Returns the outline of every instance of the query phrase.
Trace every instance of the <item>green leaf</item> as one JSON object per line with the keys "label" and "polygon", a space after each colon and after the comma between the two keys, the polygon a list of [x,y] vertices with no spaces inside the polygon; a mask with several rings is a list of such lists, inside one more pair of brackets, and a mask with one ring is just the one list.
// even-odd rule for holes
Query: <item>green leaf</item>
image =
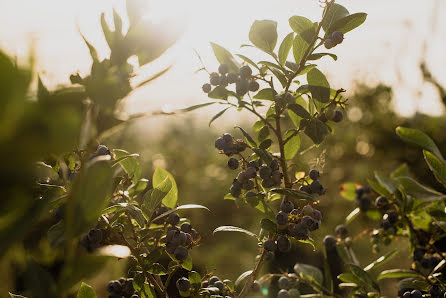
{"label": "green leaf", "polygon": [[97,220],[102,211],[107,205],[111,194],[113,181],[113,173],[109,161],[98,157],[88,163],[84,170],[80,172],[78,179],[76,179],[74,184],[70,202],[68,203],[67,218],[65,222],[65,227],[68,237],[74,237],[79,235],[90,228]]}
{"label": "green leaf", "polygon": [[309,85],[309,89],[312,95],[313,99],[314,99],[322,103],[326,103],[329,102],[330,98],[330,86],[324,74],[317,69],[318,68],[312,68],[307,74],[307,80]]}
{"label": "green leaf", "polygon": [[266,139],[260,143],[259,148],[265,150],[266,150],[271,147],[272,143],[272,140],[270,139]]}
{"label": "green leaf", "polygon": [[188,273],[188,278],[192,286],[196,285],[194,286],[200,287],[201,285],[201,277],[199,273],[195,271],[192,271]]}
{"label": "green leaf", "polygon": [[220,226],[213,231],[213,235],[214,234],[218,232],[238,232],[246,234],[252,237],[258,238],[257,237],[257,235],[249,231],[242,228],[237,227],[233,226]]}
{"label": "green leaf", "polygon": [[266,231],[275,233],[276,231],[276,223],[269,219],[265,218],[263,218],[260,223],[261,228]]}
{"label": "green leaf", "polygon": [[298,199],[304,199],[312,201],[316,201],[316,199],[311,195],[305,192],[298,190],[294,189],[282,188],[275,188],[270,190],[272,191],[270,192],[276,193],[282,195],[284,195],[288,197],[292,197]]}
{"label": "green leaf", "polygon": [[423,152],[424,158],[430,169],[434,174],[434,175],[437,180],[438,181],[445,186],[446,186],[446,166],[445,162],[440,159],[431,152],[429,151],[423,150]]}
{"label": "green leaf", "polygon": [[305,17],[301,16],[291,16],[293,17],[289,18],[289,24],[292,30],[298,34],[300,34],[299,35],[308,30],[313,28],[313,22]]}
{"label": "green leaf", "polygon": [[349,182],[341,185],[341,186],[340,196],[349,201],[354,201],[356,197],[356,183]]}
{"label": "green leaf", "polygon": [[326,16],[323,21],[322,23],[322,27],[325,32],[331,31],[330,30],[330,28],[336,21],[349,15],[349,13],[347,9],[341,5],[337,4],[338,3],[333,3],[328,10]]}
{"label": "green leaf", "polygon": [[301,239],[297,240],[298,242],[310,245],[313,249],[313,251],[316,251],[316,247],[314,241],[310,236],[308,239]]}
{"label": "green leaf", "polygon": [[167,207],[171,208],[175,208],[177,202],[178,196],[178,191],[177,186],[175,180],[171,174],[167,171],[161,168],[156,168],[152,178],[153,184],[156,189],[157,185],[161,185],[166,178],[168,176],[172,185],[169,191],[164,197],[162,201],[163,204]]}
{"label": "green leaf", "polygon": [[360,213],[360,209],[359,208],[355,208],[345,219],[345,225],[347,225],[351,223]]}
{"label": "green leaf", "polygon": [[[299,151],[301,142],[299,134],[296,134],[288,140],[284,147],[285,158],[286,160],[290,160],[294,158],[294,157],[297,153]],[[284,135],[284,139],[286,139],[295,132],[293,131],[288,131],[290,132]]]}
{"label": "green leaf", "polygon": [[134,219],[138,224],[142,229],[145,225],[146,219],[143,214],[140,208],[137,207],[131,204],[126,204],[125,209],[126,207],[126,211],[130,217]]}
{"label": "green leaf", "polygon": [[89,50],[91,58],[92,58],[93,62],[99,62],[99,58],[96,50],[93,45],[90,44],[85,37],[81,34],[80,34],[82,38],[87,46]]}
{"label": "green leaf", "polygon": [[391,196],[391,192],[390,192],[384,187],[380,184],[371,179],[367,179],[368,184],[372,187],[372,189],[380,195],[387,197],[389,197]]}
{"label": "green leaf", "polygon": [[221,86],[216,86],[209,94],[208,92],[208,96],[209,98],[218,99],[227,100],[228,96],[229,96],[229,92],[225,87]]}
{"label": "green leaf", "polygon": [[154,218],[151,222],[156,221],[170,214],[179,210],[192,209],[204,209],[210,212],[210,210],[206,207],[201,205],[195,204],[185,204],[172,209]]}
{"label": "green leaf", "polygon": [[151,263],[146,269],[149,273],[157,275],[164,275],[168,274],[168,272],[166,268],[162,265],[159,263]]}
{"label": "green leaf", "polygon": [[315,280],[318,284],[322,284],[323,282],[323,275],[320,269],[314,266],[306,264],[300,263],[296,263],[293,268],[296,273],[304,278],[308,280]]}
{"label": "green leaf", "polygon": [[277,93],[274,89],[270,88],[267,88],[260,90],[257,94],[252,97],[255,99],[262,99],[274,101],[274,96],[278,94]]}
{"label": "green leaf", "polygon": [[269,127],[266,125],[262,127],[258,133],[258,140],[259,142],[263,142],[264,140],[268,139],[268,138],[270,134]]}
{"label": "green leaf", "polygon": [[232,54],[227,50],[223,47],[215,43],[210,42],[211,46],[215,56],[217,60],[220,64],[227,64],[231,72],[237,73],[239,70],[240,66],[235,60]]}
{"label": "green leaf", "polygon": [[119,163],[123,169],[131,178],[133,183],[137,183],[141,177],[142,170],[141,166],[139,162],[135,157],[130,155],[130,153],[124,150],[120,149],[114,149],[113,151],[115,155],[118,160],[124,157],[129,156],[132,158],[126,158],[119,161]]}
{"label": "green leaf", "polygon": [[245,137],[249,145],[253,147],[256,147],[257,145],[253,138],[242,128],[238,126],[234,127],[237,128],[239,128]]}
{"label": "green leaf", "polygon": [[360,280],[352,274],[350,273],[343,273],[339,275],[338,274],[337,278],[346,283],[351,283],[360,284]]}
{"label": "green leaf", "polygon": [[210,127],[213,121],[214,121],[224,114],[227,110],[231,108],[232,107],[228,107],[224,109],[219,112],[213,116],[209,122],[208,126]]}
{"label": "green leaf", "polygon": [[390,269],[392,270],[387,270],[383,271],[379,274],[377,279],[379,280],[386,279],[403,278],[414,277],[422,277],[420,274],[414,271],[405,269]]}
{"label": "green leaf", "polygon": [[392,178],[396,178],[402,176],[409,176],[409,171],[408,167],[406,163],[404,163],[391,173],[390,177]]}
{"label": "green leaf", "polygon": [[235,282],[235,286],[237,287],[241,286],[241,283],[249,276],[250,276],[253,271],[254,270],[249,270],[243,273],[237,278]]}
{"label": "green leaf", "polygon": [[163,181],[154,186],[152,190],[144,194],[143,201],[142,209],[145,213],[148,218],[150,218],[155,210],[161,203],[164,198],[170,191],[172,187],[172,182],[169,176],[166,176]]}
{"label": "green leaf", "polygon": [[430,285],[429,283],[425,281],[423,277],[418,277],[414,278],[410,277],[412,278],[407,278],[400,281],[397,286],[399,287],[397,288],[411,288],[418,289],[422,291],[426,291],[429,289]]}
{"label": "green leaf", "polygon": [[380,185],[384,188],[391,194],[395,193],[395,192],[397,189],[397,187],[393,181],[385,177],[384,175],[377,171],[375,171],[374,174],[375,178]]}
{"label": "green leaf", "polygon": [[293,53],[296,65],[300,65],[301,61],[303,58],[309,46],[309,45],[301,36],[297,35],[295,36],[293,43]]}
{"label": "green leaf", "polygon": [[95,292],[93,288],[87,284],[83,282],[82,281],[81,286],[77,294],[76,298],[95,298],[97,297]]}
{"label": "green leaf", "polygon": [[327,125],[321,121],[317,119],[312,119],[307,122],[307,123],[304,129],[304,133],[309,137],[310,137],[315,144],[319,145],[330,132],[329,129]]}
{"label": "green leaf", "polygon": [[259,70],[259,68],[256,63],[252,61],[252,60],[245,56],[240,54],[236,54],[236,56],[237,56],[252,66]]}
{"label": "green leaf", "polygon": [[431,216],[424,210],[423,211],[419,211],[415,213],[411,213],[410,216],[411,221],[412,221],[414,226],[419,229],[426,230],[424,231],[429,231],[430,225],[432,221],[432,220]]}
{"label": "green leaf", "polygon": [[431,152],[436,155],[439,159],[443,160],[443,156],[433,140],[427,135],[420,130],[403,127],[399,126],[396,130],[397,135],[405,142],[417,145]]}
{"label": "green leaf", "polygon": [[366,13],[356,13],[344,17],[339,19],[333,23],[327,33],[329,34],[335,31],[339,31],[345,34],[346,33],[358,27],[366,21],[367,15]]}
{"label": "green leaf", "polygon": [[114,46],[114,34],[108,25],[105,19],[105,15],[103,12],[101,15],[101,25],[104,35],[105,38],[110,49]]}
{"label": "green leaf", "polygon": [[279,81],[284,89],[287,84],[287,79],[283,73],[282,72],[275,69],[273,69],[267,66],[267,67],[274,75]]}
{"label": "green leaf", "polygon": [[294,38],[294,33],[290,33],[284,38],[279,48],[278,56],[280,64],[283,66],[284,65],[286,61],[290,51],[293,44]]}
{"label": "green leaf", "polygon": [[268,165],[270,165],[272,161],[272,157],[270,153],[264,149],[260,148],[251,148],[251,150],[255,152],[257,156],[261,159]]}
{"label": "green leaf", "polygon": [[259,61],[258,64],[268,66],[273,69],[275,69],[281,72],[283,71],[283,68],[279,65],[275,63],[267,61]]}
{"label": "green leaf", "polygon": [[214,102],[207,102],[209,103],[204,103],[191,106],[188,107],[180,110],[182,112],[188,112],[205,107],[216,103]]}
{"label": "green leaf", "polygon": [[337,61],[337,56],[335,54],[329,53],[316,53],[308,56],[307,60],[318,60],[325,56],[329,56],[330,57],[335,61]]}
{"label": "green leaf", "polygon": [[7,293],[10,295],[10,298],[27,298],[27,297],[20,295],[14,294],[10,292]]}
{"label": "green leaf", "polygon": [[411,196],[417,199],[425,201],[437,201],[446,198],[446,195],[436,191],[421,184],[413,179],[409,177],[399,177],[396,178],[403,188],[406,194]]}
{"label": "green leaf", "polygon": [[358,266],[353,264],[346,264],[346,265],[350,270],[355,277],[362,281],[363,284],[368,287],[372,287],[376,291],[380,292],[380,288],[369,274]]}
{"label": "green leaf", "polygon": [[306,119],[310,119],[311,117],[310,113],[301,105],[299,104],[289,104],[288,107],[288,109],[295,113],[297,115],[301,117],[302,118]]}
{"label": "green leaf", "polygon": [[380,257],[368,265],[364,268],[364,271],[369,271],[378,267],[384,264],[394,257],[398,252],[398,250],[394,250],[390,252],[389,252],[385,255]]}
{"label": "green leaf", "polygon": [[276,45],[278,36],[277,33],[277,22],[269,20],[256,20],[253,24],[250,29],[249,36],[249,40],[258,48],[262,50],[267,53],[272,54]]}
{"label": "green leaf", "polygon": [[53,248],[63,243],[65,239],[64,234],[65,236],[65,226],[63,221],[61,220],[49,228],[48,232],[47,233],[49,242],[51,247]]}

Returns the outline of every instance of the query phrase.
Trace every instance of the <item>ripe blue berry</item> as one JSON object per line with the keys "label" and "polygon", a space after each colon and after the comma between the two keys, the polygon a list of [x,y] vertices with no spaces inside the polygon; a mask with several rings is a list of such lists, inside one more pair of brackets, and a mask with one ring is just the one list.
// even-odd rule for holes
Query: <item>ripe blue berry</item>
{"label": "ripe blue berry", "polygon": [[252,180],[248,180],[242,184],[242,188],[246,190],[252,190],[254,187],[255,186],[253,181]]}
{"label": "ripe blue berry", "polygon": [[219,280],[220,281],[216,281],[214,284],[215,288],[216,287],[221,291],[223,291],[225,286],[223,282]]}
{"label": "ripe blue berry", "polygon": [[383,196],[379,196],[375,201],[375,206],[379,209],[384,209],[388,206],[389,202],[387,198]]}
{"label": "ripe blue berry", "polygon": [[243,66],[239,69],[239,71],[240,77],[245,79],[250,77],[252,74],[252,69],[247,65]]}
{"label": "ripe blue berry", "polygon": [[342,225],[338,225],[335,229],[335,232],[338,237],[342,239],[346,238],[348,235],[348,231],[346,227],[347,226]]}
{"label": "ripe blue berry", "polygon": [[308,185],[302,185],[299,189],[299,190],[307,193],[311,193],[311,187]]}
{"label": "ripe blue berry", "polygon": [[282,211],[279,211],[276,216],[276,221],[278,225],[285,225],[288,221],[288,214]]}
{"label": "ripe blue berry", "polygon": [[337,123],[342,121],[343,119],[343,112],[339,110],[338,109],[335,113],[335,114],[332,120]]}
{"label": "ripe blue berry", "polygon": [[283,289],[279,291],[277,297],[278,298],[287,298],[289,297],[288,292],[287,290]]}
{"label": "ripe blue berry", "polygon": [[289,286],[289,281],[288,277],[284,276],[281,276],[278,281],[278,285],[280,289],[283,289],[288,290],[290,285]]}
{"label": "ripe blue berry", "polygon": [[231,84],[236,82],[238,78],[237,74],[233,73],[229,73],[227,76],[227,81],[230,85]]}
{"label": "ripe blue berry", "polygon": [[283,235],[280,235],[277,239],[277,247],[280,252],[286,252],[290,251],[291,247],[291,243],[287,237]]}
{"label": "ripe blue berry", "polygon": [[274,181],[270,178],[266,179],[265,178],[262,182],[262,186],[266,188],[270,188],[274,186],[275,185]]}
{"label": "ripe blue berry", "polygon": [[336,31],[331,34],[331,40],[337,44],[343,43],[342,42],[344,38],[344,34],[343,33],[339,31]]}
{"label": "ripe blue berry", "polygon": [[239,166],[239,161],[235,158],[231,158],[229,159],[227,164],[230,169],[234,170],[238,168]]}
{"label": "ripe blue berry", "polygon": [[111,153],[107,146],[103,145],[99,145],[97,149],[97,150],[96,154],[99,155],[110,155]]}
{"label": "ripe blue berry", "polygon": [[279,164],[277,160],[275,159],[273,159],[270,165],[270,168],[274,171],[279,169]]}
{"label": "ripe blue berry", "polygon": [[275,241],[274,241],[270,239],[269,239],[265,241],[263,245],[265,250],[272,252],[273,252],[277,249],[277,245],[276,245]]}
{"label": "ripe blue berry", "polygon": [[316,220],[319,221],[322,219],[322,214],[319,210],[315,209],[313,209],[313,212],[311,216]]}
{"label": "ripe blue berry", "polygon": [[226,64],[221,64],[218,69],[218,71],[220,74],[224,74],[228,73],[229,69],[228,65]]}
{"label": "ripe blue berry", "polygon": [[320,174],[318,170],[314,169],[312,169],[309,174],[310,178],[313,180],[317,180],[320,176]]}
{"label": "ripe blue berry", "polygon": [[207,83],[203,85],[202,88],[203,92],[208,93],[211,91],[212,87],[209,83]]}
{"label": "ripe blue berry", "polygon": [[233,138],[230,134],[226,133],[222,135],[222,138],[225,143],[231,143],[233,142]]}
{"label": "ripe blue berry", "polygon": [[328,49],[330,49],[336,46],[336,44],[332,39],[328,38],[324,41],[324,46]]}
{"label": "ripe blue berry", "polygon": [[259,83],[253,80],[249,82],[249,86],[248,87],[249,91],[250,91],[254,92],[258,90],[260,86]]}
{"label": "ripe blue berry", "polygon": [[168,216],[168,220],[167,218],[168,223],[172,225],[173,226],[177,225],[179,223],[180,219],[179,215],[176,213],[170,213]]}
{"label": "ripe blue berry", "polygon": [[337,244],[336,238],[331,235],[328,235],[324,237],[323,242],[323,243],[327,250],[331,250],[335,248]]}
{"label": "ripe blue berry", "polygon": [[442,292],[441,288],[437,285],[432,285],[429,290],[429,294],[430,293],[432,297],[441,297],[439,296],[443,293]]}
{"label": "ripe blue berry", "polygon": [[413,254],[413,260],[415,261],[419,261],[424,257],[425,251],[424,249],[418,249],[420,248],[416,249],[415,250]]}
{"label": "ripe blue berry", "polygon": [[219,277],[215,276],[212,276],[209,280],[209,285],[213,285],[218,281],[220,281]]}
{"label": "ripe blue berry", "polygon": [[223,150],[225,147],[226,143],[222,137],[218,138],[215,142],[215,148],[217,148],[219,150]]}
{"label": "ripe blue berry", "polygon": [[415,291],[414,289],[411,293],[411,297],[414,298],[421,298],[422,296],[422,294],[420,290],[415,289]]}
{"label": "ripe blue berry", "polygon": [[291,201],[285,200],[281,202],[280,208],[283,212],[288,213],[289,213],[294,209],[294,205]]}
{"label": "ripe blue berry", "polygon": [[184,247],[180,246],[175,249],[174,254],[175,258],[180,261],[184,261],[188,256],[188,250]]}
{"label": "ripe blue berry", "polygon": [[259,176],[263,179],[268,179],[270,178],[272,173],[272,169],[269,167],[263,166],[265,167],[261,167],[259,171]]}
{"label": "ripe blue berry", "polygon": [[176,283],[177,289],[183,292],[187,292],[190,288],[191,285],[189,280],[187,278],[183,277],[179,279],[178,279]]}
{"label": "ripe blue berry", "polygon": [[248,92],[249,90],[249,83],[248,81],[244,79],[241,79],[236,82],[236,93],[237,95],[242,96]]}

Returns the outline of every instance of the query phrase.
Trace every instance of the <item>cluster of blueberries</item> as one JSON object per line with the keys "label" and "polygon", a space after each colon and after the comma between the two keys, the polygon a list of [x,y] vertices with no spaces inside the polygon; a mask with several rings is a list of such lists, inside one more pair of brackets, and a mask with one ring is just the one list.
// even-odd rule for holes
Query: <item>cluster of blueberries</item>
{"label": "cluster of blueberries", "polygon": [[109,298],[138,298],[140,297],[134,289],[133,286],[133,278],[121,278],[118,280],[113,280],[109,282],[107,286],[107,290],[109,294]]}
{"label": "cluster of blueberries", "polygon": [[341,224],[341,225],[336,226],[335,231],[335,235],[337,236],[330,235],[326,235],[323,240],[323,244],[325,247],[327,251],[335,250],[338,242],[338,239],[344,240],[346,242],[350,239],[348,236],[349,233],[347,227]]}
{"label": "cluster of blueberries", "polygon": [[421,265],[423,268],[431,270],[437,266],[441,260],[440,258],[433,256],[426,256],[426,250],[421,248],[416,248],[413,254],[413,260]]}
{"label": "cluster of blueberries", "polygon": [[301,210],[294,208],[294,204],[290,201],[284,200],[280,206],[280,210],[276,215],[276,223],[278,227],[278,231],[279,235],[276,240],[270,239],[266,240],[263,245],[266,250],[272,252],[278,250],[281,252],[288,252],[291,248],[291,243],[286,235],[288,235],[300,240],[308,239],[309,233],[310,232],[318,229],[322,218],[321,212],[309,205],[304,206]]}
{"label": "cluster of blueberries", "polygon": [[179,228],[176,226],[179,222],[180,219],[179,216],[174,219],[171,218],[170,215],[176,213],[170,213],[168,220],[169,224],[171,225],[168,229],[166,236],[166,243],[165,248],[167,253],[173,254],[176,259],[181,262],[187,259],[188,255],[188,248],[191,248],[193,244],[193,241],[198,239],[198,234],[196,230],[192,228],[189,222],[184,222]]}
{"label": "cluster of blueberries", "polygon": [[225,87],[231,84],[235,84],[235,88],[237,96],[242,96],[250,91],[254,92],[258,90],[260,86],[259,85],[252,76],[252,69],[247,65],[240,67],[238,73],[229,72],[229,67],[225,64],[221,64],[218,69],[218,73],[214,72],[210,74],[210,81],[202,86],[202,90],[206,93],[210,93],[212,90],[212,86],[220,86]]}
{"label": "cluster of blueberries", "polygon": [[306,185],[302,185],[299,190],[311,194],[317,194],[321,195],[325,194],[326,190],[318,179],[319,179],[320,175],[319,171],[315,169],[312,169],[309,174],[309,177],[313,180],[311,184]]}
{"label": "cluster of blueberries", "polygon": [[[426,297],[422,294],[428,294],[424,291],[422,291],[418,289],[406,288],[402,288],[404,289],[400,289],[398,293],[398,297],[409,298],[417,298]],[[436,285],[431,285],[428,292],[432,298],[446,298],[446,291],[443,291],[440,286]]]}
{"label": "cluster of blueberries", "polygon": [[230,291],[228,285],[232,285],[233,283],[231,280],[227,279],[221,281],[219,277],[217,276],[213,276],[206,280],[202,281],[201,286],[201,288],[206,290],[211,296],[212,297],[224,297],[224,295],[230,295]]}
{"label": "cluster of blueberries", "polygon": [[369,210],[372,205],[371,200],[369,194],[371,194],[372,190],[370,186],[363,186],[365,187],[360,187],[355,190],[356,195],[355,200],[355,204],[359,207],[362,212],[365,212]]}
{"label": "cluster of blueberries", "polygon": [[278,281],[279,291],[277,295],[277,298],[298,298],[300,297],[300,293],[298,289],[297,288],[293,288],[296,284],[296,280],[294,279],[290,279],[286,276],[281,276]]}
{"label": "cluster of blueberries", "polygon": [[[236,139],[229,134],[225,133],[215,141],[215,146],[218,150],[222,150],[221,151],[228,156],[229,156],[243,152],[247,147],[243,140],[237,139]],[[237,166],[236,169],[238,167],[238,163],[237,162]]]}
{"label": "cluster of blueberries", "polygon": [[320,113],[317,118],[324,123],[328,121],[328,120],[338,123],[342,121],[344,117],[342,110],[336,110],[332,108],[329,108],[325,110],[327,111]]}
{"label": "cluster of blueberries", "polygon": [[341,43],[344,39],[344,35],[342,32],[338,31],[335,31],[329,35],[325,40],[324,42],[324,46],[328,49],[330,49]]}
{"label": "cluster of blueberries", "polygon": [[104,245],[103,241],[105,237],[105,235],[104,234],[108,231],[101,229],[93,228],[86,234],[81,237],[79,241],[79,244],[83,247],[89,252],[91,252],[100,247]]}

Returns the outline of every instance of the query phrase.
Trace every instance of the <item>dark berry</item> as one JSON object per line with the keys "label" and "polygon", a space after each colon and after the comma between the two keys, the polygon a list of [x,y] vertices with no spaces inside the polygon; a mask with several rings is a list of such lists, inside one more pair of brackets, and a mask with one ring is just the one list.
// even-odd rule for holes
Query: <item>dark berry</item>
{"label": "dark berry", "polygon": [[227,76],[227,81],[230,85],[231,84],[236,82],[238,78],[237,74],[233,73],[229,73]]}
{"label": "dark berry", "polygon": [[203,85],[202,88],[203,92],[208,93],[211,91],[212,87],[209,83],[207,83]]}
{"label": "dark berry", "polygon": [[239,166],[239,161],[235,158],[231,158],[229,159],[227,164],[230,169],[234,170],[238,168]]}
{"label": "dark berry", "polygon": [[277,297],[278,298],[287,298],[289,297],[288,292],[287,290],[283,289],[279,291]]}
{"label": "dark berry", "polygon": [[186,292],[189,290],[191,285],[189,280],[187,278],[183,277],[179,279],[178,279],[176,283],[176,285],[179,291]]}
{"label": "dark berry", "polygon": [[284,276],[281,276],[278,281],[278,285],[280,289],[283,289],[288,290],[290,285],[288,277]]}
{"label": "dark berry", "polygon": [[443,293],[442,292],[441,288],[437,285],[432,285],[429,290],[429,294],[430,293],[432,297],[441,297],[439,296]]}
{"label": "dark berry", "polygon": [[277,247],[280,252],[286,252],[290,251],[291,247],[291,243],[287,237],[283,235],[280,235],[277,239]]}
{"label": "dark berry", "polygon": [[305,205],[302,210],[302,213],[305,215],[311,216],[313,213],[314,209],[309,205]]}
{"label": "dark berry", "polygon": [[239,69],[239,71],[240,77],[245,79],[249,78],[252,74],[252,72],[251,68],[247,65],[243,66]]}
{"label": "dark berry", "polygon": [[342,42],[344,38],[344,34],[343,33],[339,31],[336,31],[331,34],[331,40],[337,44],[343,43]]}
{"label": "dark berry", "polygon": [[336,235],[342,239],[346,238],[348,234],[348,228],[347,230],[346,226],[342,225],[338,225],[335,229],[335,231]]}
{"label": "dark berry", "polygon": [[197,240],[199,237],[199,233],[193,228],[192,227],[190,234],[192,237],[192,239]]}
{"label": "dark berry", "polygon": [[314,169],[312,169],[309,174],[310,178],[313,180],[317,180],[320,176],[320,174],[318,170]]}
{"label": "dark berry", "polygon": [[275,185],[274,181],[270,178],[266,179],[265,178],[262,182],[262,186],[266,188],[270,188],[274,186]]}
{"label": "dark berry", "polygon": [[253,80],[249,82],[249,86],[248,87],[249,91],[255,92],[255,91],[259,90],[260,85],[259,84],[259,83]]}
{"label": "dark berry", "polygon": [[170,225],[174,226],[178,224],[180,220],[180,218],[178,214],[176,213],[170,213],[167,220]]}
{"label": "dark berry", "polygon": [[222,135],[222,138],[225,143],[232,143],[234,138],[233,138],[230,134],[226,133]]}
{"label": "dark berry", "polygon": [[314,219],[311,217],[307,215],[305,215],[302,219],[300,223],[306,228],[308,229],[313,225]]}
{"label": "dark berry", "polygon": [[220,77],[218,76],[214,76],[210,78],[210,84],[214,86],[218,86],[220,83]]}
{"label": "dark berry", "polygon": [[266,167],[261,167],[259,171],[259,176],[263,179],[268,179],[270,178],[272,173],[272,169],[269,167],[264,166]]}
{"label": "dark berry", "polygon": [[228,84],[227,79],[225,75],[221,75],[219,79],[219,86],[221,86],[226,87]]}
{"label": "dark berry", "polygon": [[223,138],[222,137],[218,138],[215,142],[215,146],[218,150],[222,150],[224,149],[226,144]]}
{"label": "dark berry", "polygon": [[229,192],[232,196],[236,198],[240,196],[241,192],[241,188],[239,187],[235,187],[234,185],[230,187]]}
{"label": "dark berry", "polygon": [[249,178],[255,178],[257,173],[257,171],[255,167],[248,167],[245,172],[248,179]]}
{"label": "dark berry", "polygon": [[315,180],[311,183],[310,188],[312,193],[316,193],[321,194],[323,190],[323,187],[319,180]]}
{"label": "dark berry", "polygon": [[368,210],[370,210],[369,209],[371,205],[371,201],[369,197],[368,196],[364,196],[360,198],[358,203],[360,210],[364,212]]}
{"label": "dark berry", "polygon": [[407,292],[403,292],[405,293],[401,296],[404,298],[410,298],[411,296],[411,292],[409,291],[405,291]]}
{"label": "dark berry", "polygon": [[315,209],[313,209],[313,212],[311,216],[316,220],[319,221],[322,219],[322,214],[319,210]]}
{"label": "dark berry", "polygon": [[236,94],[240,96],[242,96],[248,92],[249,88],[249,83],[248,81],[244,79],[241,79],[236,82]]}
{"label": "dark berry", "polygon": [[330,250],[335,248],[337,243],[336,238],[331,235],[324,236],[323,243],[327,250]]}
{"label": "dark berry", "polygon": [[311,187],[308,185],[302,185],[299,189],[299,190],[307,193],[311,193]]}
{"label": "dark berry", "polygon": [[291,201],[285,200],[284,199],[281,203],[280,208],[283,212],[288,213],[289,213],[294,209],[294,205]]}
{"label": "dark berry", "polygon": [[415,261],[419,261],[424,257],[425,251],[424,249],[415,249],[415,250],[413,254],[413,260]]}
{"label": "dark berry", "polygon": [[290,232],[291,236],[295,237],[298,239],[306,239],[308,236],[308,229],[306,229],[303,225],[299,223],[300,224],[296,224],[293,226],[292,227]]}
{"label": "dark berry", "polygon": [[219,277],[215,276],[212,276],[209,280],[209,285],[213,285],[218,281],[220,281]]}
{"label": "dark berry", "polygon": [[422,258],[420,262],[420,263],[422,267],[428,269],[426,268],[431,268],[432,266],[431,267],[431,262],[429,258]]}
{"label": "dark berry", "polygon": [[381,227],[385,230],[386,230],[392,227],[392,225],[389,220],[386,219],[381,222]]}
{"label": "dark berry", "polygon": [[309,228],[308,227],[309,231],[314,231],[318,229],[319,229],[319,222],[317,221],[313,221]]}
{"label": "dark berry", "polygon": [[228,65],[226,64],[221,64],[218,69],[218,71],[220,74],[224,74],[228,73],[229,69]]}
{"label": "dark berry", "polygon": [[110,155],[111,153],[109,149],[104,145],[99,145],[96,152],[97,155]]}
{"label": "dark berry", "polygon": [[324,41],[324,46],[328,49],[330,49],[336,46],[336,44],[332,39],[328,38]]}
{"label": "dark berry", "polygon": [[271,178],[276,186],[280,186],[280,185],[282,181],[283,174],[278,170],[276,170],[272,172],[271,177]]}
{"label": "dark berry", "polygon": [[205,281],[207,280],[201,282],[201,286],[202,288],[206,288],[209,287],[209,281]]}
{"label": "dark berry", "polygon": [[342,121],[343,119],[343,112],[339,110],[336,110],[335,114],[332,120],[337,123]]}
{"label": "dark berry", "polygon": [[[389,212],[387,215],[387,218],[392,225],[396,223],[398,220],[399,215],[398,214],[397,212],[393,211],[394,212]],[[386,216],[385,214],[383,218],[386,217]]]}
{"label": "dark berry", "polygon": [[375,201],[375,206],[379,209],[384,209],[388,206],[389,202],[387,198],[383,196],[379,196]]}
{"label": "dark berry", "polygon": [[242,184],[249,180],[249,178],[246,173],[247,172],[244,171],[240,172],[237,176],[237,181],[241,184]]}
{"label": "dark berry", "polygon": [[415,291],[414,289],[411,293],[411,297],[414,298],[421,298],[422,296],[422,294],[420,290],[415,289]]}
{"label": "dark berry", "polygon": [[273,171],[278,170],[279,168],[279,164],[277,160],[275,159],[274,158],[269,166]]}
{"label": "dark berry", "polygon": [[103,235],[101,230],[99,229],[94,228],[89,231],[87,235],[88,240],[96,244],[97,244],[102,241]]}
{"label": "dark berry", "polygon": [[184,222],[181,226],[181,231],[183,231],[185,233],[190,233],[192,228],[191,224],[187,222]]}
{"label": "dark berry", "polygon": [[246,192],[246,199],[247,203],[253,207],[257,206],[260,200],[256,193],[252,192],[248,192],[247,194]]}
{"label": "dark berry", "polygon": [[269,239],[265,241],[263,245],[265,250],[272,252],[273,252],[277,249],[277,245],[276,245],[275,241],[274,241],[270,239]]}
{"label": "dark berry", "polygon": [[188,250],[184,247],[180,246],[175,249],[174,254],[175,258],[180,261],[184,261],[188,256]]}
{"label": "dark berry", "polygon": [[278,225],[285,225],[288,221],[288,214],[282,211],[279,211],[276,216],[276,221]]}
{"label": "dark berry", "polygon": [[216,287],[221,291],[223,291],[225,286],[223,282],[219,280],[215,282],[214,285]]}
{"label": "dark berry", "polygon": [[255,186],[253,181],[252,180],[248,180],[242,184],[242,188],[246,190],[252,190]]}

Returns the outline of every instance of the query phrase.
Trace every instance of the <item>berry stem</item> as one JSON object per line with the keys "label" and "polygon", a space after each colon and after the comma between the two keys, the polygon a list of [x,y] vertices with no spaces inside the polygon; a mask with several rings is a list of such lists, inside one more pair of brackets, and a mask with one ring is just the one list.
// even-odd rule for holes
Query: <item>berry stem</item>
{"label": "berry stem", "polygon": [[262,252],[253,270],[243,288],[239,295],[238,294],[237,298],[241,298],[246,296],[251,288],[261,268],[263,263],[266,256],[267,251],[266,250],[262,248]]}

